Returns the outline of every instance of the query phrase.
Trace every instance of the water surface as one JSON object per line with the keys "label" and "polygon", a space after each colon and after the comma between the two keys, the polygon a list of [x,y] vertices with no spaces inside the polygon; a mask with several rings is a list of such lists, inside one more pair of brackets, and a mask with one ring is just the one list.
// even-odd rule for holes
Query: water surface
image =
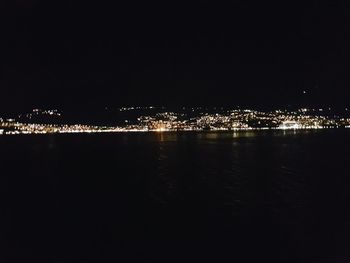
{"label": "water surface", "polygon": [[117,260],[130,261],[190,261],[227,259],[237,262],[349,262],[350,232],[350,148],[350,132],[346,130],[323,130],[319,131],[272,131],[180,133],[139,133],[84,135],[0,136],[0,159],[1,164],[0,187],[0,248],[5,262],[113,262]]}

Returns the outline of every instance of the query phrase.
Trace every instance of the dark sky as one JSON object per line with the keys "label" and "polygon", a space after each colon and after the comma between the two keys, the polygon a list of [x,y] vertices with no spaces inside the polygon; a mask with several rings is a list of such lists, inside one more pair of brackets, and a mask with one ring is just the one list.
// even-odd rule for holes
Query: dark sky
{"label": "dark sky", "polygon": [[306,1],[302,4],[297,4],[292,1],[232,1],[230,5],[219,5],[212,1],[203,1],[195,3],[174,1],[119,1],[128,3],[114,4],[98,1],[80,1],[15,0],[0,2],[1,30],[1,73],[0,77],[1,95],[0,111],[20,110],[35,107],[116,107],[124,105],[240,105],[262,107],[277,107],[285,105],[349,105],[350,60],[350,25],[349,6],[343,1]]}

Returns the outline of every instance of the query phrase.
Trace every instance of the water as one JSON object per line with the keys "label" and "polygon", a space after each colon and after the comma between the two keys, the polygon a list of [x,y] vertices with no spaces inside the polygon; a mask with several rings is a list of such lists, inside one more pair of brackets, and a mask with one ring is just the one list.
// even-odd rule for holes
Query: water
{"label": "water", "polygon": [[94,262],[139,261],[160,262],[201,261],[206,260],[219,262],[225,260],[240,262],[349,262],[350,252],[350,132],[346,130],[290,131],[278,131],[202,133],[166,133],[28,136],[0,137],[0,159],[1,164],[0,187],[0,259],[4,262]]}

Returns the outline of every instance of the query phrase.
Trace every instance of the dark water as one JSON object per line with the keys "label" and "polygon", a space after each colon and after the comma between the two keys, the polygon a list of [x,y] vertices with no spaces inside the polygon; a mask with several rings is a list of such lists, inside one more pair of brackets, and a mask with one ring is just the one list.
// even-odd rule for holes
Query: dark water
{"label": "dark water", "polygon": [[222,262],[350,262],[350,130],[328,130],[326,131],[274,132],[129,134],[32,136],[0,137],[0,156],[1,164],[0,187],[0,262],[119,262],[174,262],[203,261]]}

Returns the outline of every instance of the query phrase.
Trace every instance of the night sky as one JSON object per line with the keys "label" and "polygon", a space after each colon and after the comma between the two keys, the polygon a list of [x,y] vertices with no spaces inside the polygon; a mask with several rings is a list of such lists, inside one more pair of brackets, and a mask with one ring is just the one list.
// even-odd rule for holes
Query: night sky
{"label": "night sky", "polygon": [[348,106],[350,77],[349,70],[350,25],[349,6],[340,1],[306,1],[302,4],[284,1],[269,2],[261,1],[232,1],[230,5],[219,5],[212,1],[203,1],[196,3],[173,1],[150,2],[120,1],[126,4],[104,3],[100,1],[63,1],[18,0],[14,1],[1,1],[0,7],[1,27],[1,73],[0,77],[1,95],[0,112],[6,112],[38,108],[116,107],[130,105],[169,105],[173,106],[192,105],[214,105],[258,107],[305,106]]}

